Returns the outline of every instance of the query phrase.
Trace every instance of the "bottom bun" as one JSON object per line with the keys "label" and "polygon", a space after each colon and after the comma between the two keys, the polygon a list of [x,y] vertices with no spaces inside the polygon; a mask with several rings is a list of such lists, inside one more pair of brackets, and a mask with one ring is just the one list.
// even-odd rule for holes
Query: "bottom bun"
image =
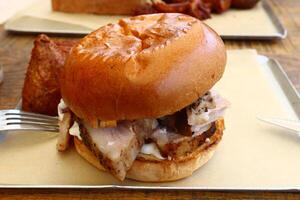
{"label": "bottom bun", "polygon": [[[221,139],[223,134],[224,126],[223,120],[216,120],[216,130],[213,136],[214,140],[211,144],[207,145],[204,144],[200,146],[193,152],[185,156],[176,159],[170,160],[158,160],[151,156],[140,154],[138,156],[134,162],[131,168],[127,173],[126,178],[146,182],[165,182],[178,180],[192,175],[192,173],[206,163],[213,155],[216,149],[217,145]],[[76,137],[74,137],[74,141],[75,147],[78,153],[91,164],[100,170],[106,171],[104,167],[100,163],[94,154],[90,151],[86,145]]]}

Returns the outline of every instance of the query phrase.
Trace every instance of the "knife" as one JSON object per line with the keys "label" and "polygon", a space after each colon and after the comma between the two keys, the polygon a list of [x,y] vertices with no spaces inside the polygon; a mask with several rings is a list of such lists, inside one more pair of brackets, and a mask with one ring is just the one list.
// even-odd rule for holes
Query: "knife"
{"label": "knife", "polygon": [[294,120],[285,119],[279,118],[269,117],[265,117],[257,116],[257,119],[263,122],[277,126],[288,130],[295,135],[298,135],[296,136],[300,137],[300,121]]}

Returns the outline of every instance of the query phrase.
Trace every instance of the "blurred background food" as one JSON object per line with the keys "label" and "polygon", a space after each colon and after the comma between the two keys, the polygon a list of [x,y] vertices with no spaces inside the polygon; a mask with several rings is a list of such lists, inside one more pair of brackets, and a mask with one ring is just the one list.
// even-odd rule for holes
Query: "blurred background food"
{"label": "blurred background food", "polygon": [[22,110],[27,111],[56,116],[57,114],[57,106],[61,98],[59,82],[59,75],[60,71],[64,64],[66,57],[73,46],[78,40],[52,40],[45,35],[39,35],[35,40],[33,49],[32,49],[30,61],[27,69],[22,95]]}
{"label": "blurred background food", "polygon": [[244,9],[249,9],[254,7],[259,0],[232,0],[231,5],[233,8]]}
{"label": "blurred background food", "polygon": [[52,0],[52,9],[55,11],[67,12],[72,13],[82,13],[105,14],[112,14],[135,15],[142,14],[175,12],[178,13],[184,13],[195,17],[202,20],[207,19],[211,17],[211,13],[223,13],[231,7],[241,9],[249,9],[255,6],[259,0],[127,0],[125,6],[123,0],[113,0],[115,1],[105,0]]}

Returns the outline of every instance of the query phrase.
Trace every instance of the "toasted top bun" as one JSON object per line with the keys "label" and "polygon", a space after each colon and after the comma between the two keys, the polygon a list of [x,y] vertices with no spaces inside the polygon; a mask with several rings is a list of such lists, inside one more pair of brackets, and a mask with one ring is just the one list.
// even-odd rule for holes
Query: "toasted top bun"
{"label": "toasted top bun", "polygon": [[210,28],[197,19],[183,14],[171,13],[144,15],[123,19],[115,24],[109,24],[93,32],[82,39],[72,50],[66,61],[61,79],[61,90],[63,99],[69,107],[78,117],[83,119],[93,127],[97,127],[98,120],[130,120],[144,118],[155,118],[171,114],[189,105],[206,92],[220,79],[224,71],[226,60],[226,54],[224,45],[220,37]]}

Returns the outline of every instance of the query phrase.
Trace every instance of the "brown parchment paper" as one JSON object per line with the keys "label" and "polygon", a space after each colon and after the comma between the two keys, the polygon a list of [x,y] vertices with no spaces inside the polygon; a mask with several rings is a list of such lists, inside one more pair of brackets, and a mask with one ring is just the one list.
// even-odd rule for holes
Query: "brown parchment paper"
{"label": "brown parchment paper", "polygon": [[[62,32],[81,32],[86,33],[88,29],[91,31],[111,22],[115,22],[124,16],[97,15],[87,14],[70,14],[59,12],[52,12],[51,7],[50,0],[43,0],[43,3],[37,2],[30,7],[18,13],[7,25],[12,30],[26,30],[33,29],[30,31],[39,32],[43,31],[46,32],[53,32],[54,27]],[[218,32],[218,33],[223,36],[276,36],[281,35],[263,7],[261,2],[255,8],[248,10],[236,10],[232,9],[220,15],[213,15],[211,19],[205,20],[205,22]]]}
{"label": "brown parchment paper", "polygon": [[114,184],[130,186],[156,186],[212,188],[223,189],[283,189],[300,188],[300,139],[284,133],[284,130],[260,122],[256,119],[256,115],[279,116],[283,118],[297,119],[286,98],[274,81],[274,77],[269,73],[267,67],[259,63],[255,50],[230,50],[228,54],[228,61],[226,71],[223,78],[214,88],[231,102],[231,106],[227,111],[225,118],[226,131],[214,157],[205,165],[188,178],[177,182],[154,184],[141,183],[133,181],[118,182],[111,175],[97,170],[82,159],[72,149],[65,153],[56,152],[56,134],[36,133],[10,133],[0,136],[0,184],[20,184],[57,185],[97,185]]}

